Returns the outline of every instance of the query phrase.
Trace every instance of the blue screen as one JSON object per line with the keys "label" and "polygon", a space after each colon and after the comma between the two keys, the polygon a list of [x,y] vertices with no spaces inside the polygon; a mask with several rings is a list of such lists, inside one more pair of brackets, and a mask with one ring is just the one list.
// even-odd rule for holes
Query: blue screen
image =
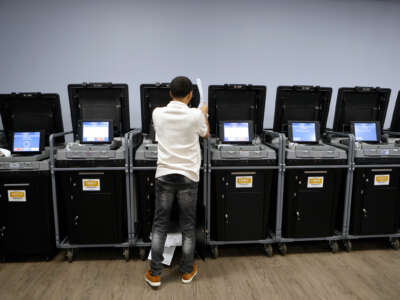
{"label": "blue screen", "polygon": [[316,137],[316,128],[315,123],[292,123],[292,132],[293,142],[317,142]]}
{"label": "blue screen", "polygon": [[40,150],[40,132],[15,132],[13,138],[13,152],[39,152]]}
{"label": "blue screen", "polygon": [[376,123],[366,122],[368,123],[354,123],[354,133],[356,141],[362,141],[377,142],[378,138],[377,136],[377,132]]}
{"label": "blue screen", "polygon": [[249,123],[245,122],[228,122],[224,123],[224,142],[249,142],[250,137],[249,136]]}
{"label": "blue screen", "polygon": [[109,122],[93,122],[86,121],[82,122],[82,142],[93,143],[99,143],[110,142],[109,130],[110,124]]}

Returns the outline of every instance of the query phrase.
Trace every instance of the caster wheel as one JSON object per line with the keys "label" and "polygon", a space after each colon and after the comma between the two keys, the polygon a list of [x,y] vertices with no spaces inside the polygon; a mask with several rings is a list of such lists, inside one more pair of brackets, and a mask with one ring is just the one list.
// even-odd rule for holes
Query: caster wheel
{"label": "caster wheel", "polygon": [[71,263],[72,263],[74,257],[73,253],[73,249],[69,249],[69,251],[68,249],[65,256],[68,262]]}
{"label": "caster wheel", "polygon": [[283,255],[283,256],[287,254],[287,248],[286,244],[282,243],[284,244],[279,244],[278,247],[278,249],[281,255]]}
{"label": "caster wheel", "polygon": [[397,239],[395,239],[390,242],[391,246],[394,250],[399,250],[400,248],[400,241]]}
{"label": "caster wheel", "polygon": [[212,258],[216,259],[219,255],[218,247],[216,246],[212,247],[211,248],[211,254]]}
{"label": "caster wheel", "polygon": [[142,261],[145,261],[146,259],[146,249],[144,247],[140,247],[142,248],[139,248],[139,256]]}
{"label": "caster wheel", "polygon": [[129,248],[124,248],[123,251],[123,256],[125,260],[126,261],[128,262],[130,257],[130,253]]}
{"label": "caster wheel", "polygon": [[351,252],[352,250],[352,244],[350,240],[346,240],[345,242],[344,240],[344,247],[346,252]]}
{"label": "caster wheel", "polygon": [[331,249],[332,253],[337,253],[339,250],[339,246],[337,241],[332,241],[330,244]]}
{"label": "caster wheel", "polygon": [[268,244],[266,245],[264,245],[264,249],[265,253],[268,257],[272,257],[273,255],[273,249],[272,245]]}

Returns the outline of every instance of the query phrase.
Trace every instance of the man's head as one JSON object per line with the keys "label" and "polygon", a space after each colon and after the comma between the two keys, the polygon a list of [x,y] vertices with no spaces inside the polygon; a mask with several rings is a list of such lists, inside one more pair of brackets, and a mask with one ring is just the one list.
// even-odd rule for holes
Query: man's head
{"label": "man's head", "polygon": [[193,87],[192,83],[189,78],[182,76],[178,76],[171,81],[170,86],[170,96],[175,100],[183,102],[187,105],[189,103],[192,97],[193,91]]}

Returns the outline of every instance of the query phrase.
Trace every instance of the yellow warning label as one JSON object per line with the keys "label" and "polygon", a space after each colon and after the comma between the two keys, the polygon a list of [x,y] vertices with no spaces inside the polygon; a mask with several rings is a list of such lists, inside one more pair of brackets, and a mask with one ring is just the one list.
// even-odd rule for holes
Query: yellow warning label
{"label": "yellow warning label", "polygon": [[320,177],[308,177],[307,182],[307,188],[322,188],[323,186],[324,181],[324,177],[322,176]]}
{"label": "yellow warning label", "polygon": [[253,177],[251,176],[237,176],[236,179],[236,188],[251,188],[252,186],[253,181]]}
{"label": "yellow warning label", "polygon": [[100,191],[100,179],[82,179],[83,192],[84,191]]}
{"label": "yellow warning label", "polygon": [[26,202],[26,191],[24,190],[8,190],[8,198],[9,202]]}
{"label": "yellow warning label", "polygon": [[379,174],[374,176],[374,185],[389,185],[390,179],[390,175],[388,174]]}

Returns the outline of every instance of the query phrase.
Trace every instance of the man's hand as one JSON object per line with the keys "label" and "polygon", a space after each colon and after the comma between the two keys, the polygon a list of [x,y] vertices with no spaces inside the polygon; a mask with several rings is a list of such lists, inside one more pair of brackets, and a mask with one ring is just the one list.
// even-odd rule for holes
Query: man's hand
{"label": "man's hand", "polygon": [[208,105],[204,102],[203,102],[200,107],[199,109],[201,110],[203,114],[207,117],[208,111]]}

